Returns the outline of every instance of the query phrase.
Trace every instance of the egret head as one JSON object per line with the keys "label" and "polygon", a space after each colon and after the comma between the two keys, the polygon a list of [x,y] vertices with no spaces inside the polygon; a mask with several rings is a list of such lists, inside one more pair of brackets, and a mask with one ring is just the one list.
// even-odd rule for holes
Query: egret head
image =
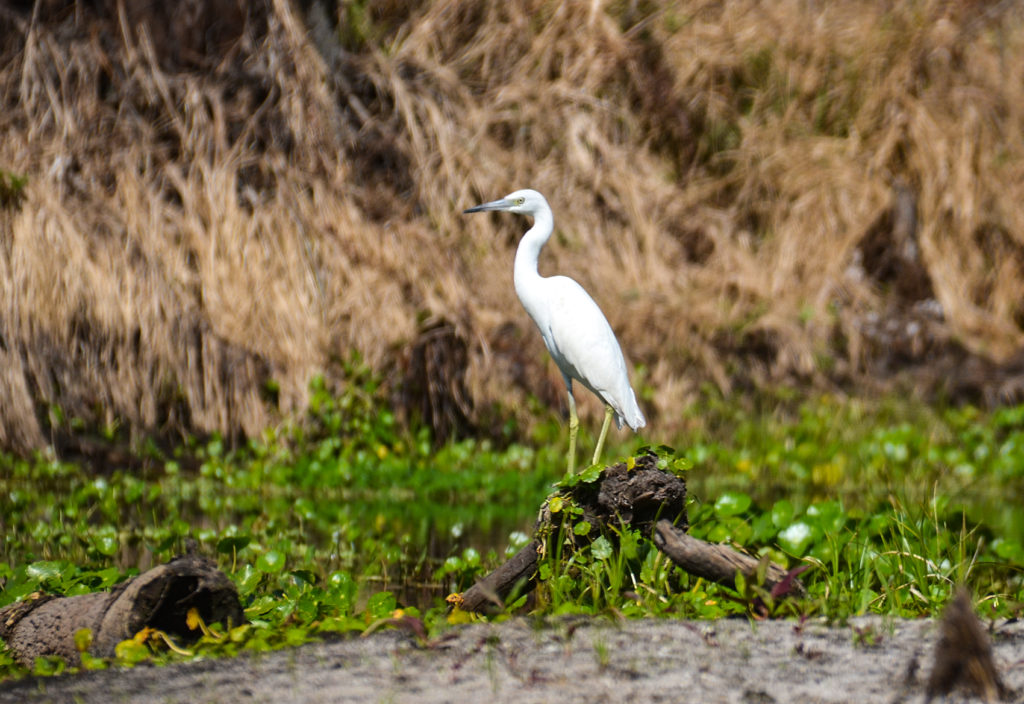
{"label": "egret head", "polygon": [[509,194],[501,199],[485,203],[465,210],[464,213],[470,213],[490,211],[504,211],[528,215],[534,215],[545,210],[550,210],[546,200],[543,195],[533,189],[522,189]]}

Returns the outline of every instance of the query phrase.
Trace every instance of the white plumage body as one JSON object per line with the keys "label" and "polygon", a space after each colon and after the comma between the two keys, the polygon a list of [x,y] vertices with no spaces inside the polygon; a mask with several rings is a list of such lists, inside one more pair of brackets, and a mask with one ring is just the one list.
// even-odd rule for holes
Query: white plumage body
{"label": "white plumage body", "polygon": [[576,281],[564,276],[541,277],[537,267],[540,251],[553,233],[553,214],[545,198],[536,191],[525,189],[510,194],[504,198],[471,208],[464,212],[504,211],[534,216],[534,224],[523,236],[517,249],[514,268],[514,286],[520,301],[539,329],[546,347],[562,374],[568,391],[570,414],[570,448],[569,471],[572,472],[577,419],[572,384],[574,379],[600,397],[609,409],[593,461],[598,459],[610,416],[614,414],[618,428],[624,422],[635,431],[644,427],[646,422],[629,382],[626,364],[619,344],[606,318],[596,303]]}
{"label": "white plumage body", "polygon": [[645,420],[629,382],[624,356],[609,323],[596,303],[576,281],[565,276],[541,277],[534,268],[533,274],[520,272],[520,262],[517,257],[515,277],[516,291],[523,305],[539,329],[545,345],[566,381],[576,380],[614,409],[617,427],[621,428],[624,421],[633,431],[645,426]]}

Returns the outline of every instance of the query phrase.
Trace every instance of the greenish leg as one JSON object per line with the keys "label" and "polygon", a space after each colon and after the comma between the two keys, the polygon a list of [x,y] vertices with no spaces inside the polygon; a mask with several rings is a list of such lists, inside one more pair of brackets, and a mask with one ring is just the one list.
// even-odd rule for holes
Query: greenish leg
{"label": "greenish leg", "polygon": [[569,423],[569,442],[568,465],[568,475],[574,474],[576,445],[576,440],[579,423],[574,397],[570,386],[568,395],[570,416]]}
{"label": "greenish leg", "polygon": [[592,464],[597,464],[600,458],[601,453],[606,437],[614,411],[611,406],[606,406],[605,417],[593,457]]}

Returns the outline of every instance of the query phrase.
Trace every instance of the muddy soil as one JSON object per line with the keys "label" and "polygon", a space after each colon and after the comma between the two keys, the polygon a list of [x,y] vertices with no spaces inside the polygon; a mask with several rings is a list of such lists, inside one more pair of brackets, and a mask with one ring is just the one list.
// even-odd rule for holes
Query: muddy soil
{"label": "muddy soil", "polygon": [[[750,624],[747,620],[700,622],[645,620],[614,623],[589,619],[554,621],[541,628],[523,620],[459,627],[424,649],[405,633],[392,631],[272,653],[164,667],[141,666],[131,670],[102,671],[0,685],[0,703],[35,702],[231,703],[236,702],[514,702],[518,704],[588,702],[923,702],[940,625],[934,620],[902,621],[868,617],[843,628],[783,621]],[[1011,623],[997,627],[993,636],[994,659],[1006,685],[1014,690],[1008,701],[1024,702],[1024,623]],[[961,689],[937,701],[978,701]]]}

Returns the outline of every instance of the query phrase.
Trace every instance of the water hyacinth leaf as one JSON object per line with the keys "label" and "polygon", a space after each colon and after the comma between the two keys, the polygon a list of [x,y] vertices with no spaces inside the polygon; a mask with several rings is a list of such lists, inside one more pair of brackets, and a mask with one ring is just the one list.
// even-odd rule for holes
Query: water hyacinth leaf
{"label": "water hyacinth leaf", "polygon": [[316,582],[316,576],[310,569],[295,569],[290,573],[296,583],[302,583],[307,586],[313,586]]}
{"label": "water hyacinth leaf", "polygon": [[153,547],[154,552],[160,553],[169,550],[177,542],[177,536],[173,534],[168,534],[159,540]]}
{"label": "water hyacinth leaf", "polygon": [[217,551],[222,554],[231,554],[240,551],[250,544],[251,540],[251,536],[247,535],[239,535],[222,538],[217,542]]}
{"label": "water hyacinth leaf", "polygon": [[733,517],[728,520],[730,533],[727,539],[741,545],[748,544],[753,534],[753,527],[750,522],[739,517]]}
{"label": "water hyacinth leaf", "polygon": [[271,550],[259,557],[257,561],[257,566],[263,573],[275,573],[279,572],[284,568],[285,562],[285,557],[282,552],[275,550]]}
{"label": "water hyacinth leaf", "polygon": [[838,501],[830,500],[813,504],[807,509],[806,513],[807,519],[815,524],[820,528],[827,533],[834,533],[839,531],[845,525],[847,518],[846,514],[841,505]]}
{"label": "water hyacinth leaf", "polygon": [[253,592],[258,586],[264,573],[250,564],[246,564],[234,575],[234,579],[239,591],[240,595],[245,596]]}
{"label": "water hyacinth leaf", "polygon": [[298,622],[308,624],[315,620],[319,612],[319,604],[308,594],[306,594],[296,602],[295,617]]}
{"label": "water hyacinth leaf", "polygon": [[797,556],[802,556],[815,539],[815,530],[809,523],[799,520],[794,522],[779,533],[778,540],[781,547],[788,552]]}
{"label": "water hyacinth leaf", "polygon": [[547,581],[551,579],[552,573],[552,566],[551,562],[546,561],[539,564],[538,574],[539,578],[543,581]]}
{"label": "water hyacinth leaf", "polygon": [[150,651],[148,647],[143,643],[133,638],[124,640],[118,643],[115,647],[115,656],[120,664],[131,666],[143,661],[149,657]]}
{"label": "water hyacinth leaf", "polygon": [[278,601],[273,597],[269,595],[264,595],[255,599],[245,610],[246,614],[254,624],[256,622],[253,617],[267,614],[271,611],[278,605]]}
{"label": "water hyacinth leaf", "polygon": [[464,564],[468,566],[476,566],[480,564],[481,558],[479,551],[472,547],[468,547],[463,552],[462,559]]}
{"label": "water hyacinth leaf", "polygon": [[573,530],[574,534],[584,536],[591,532],[592,526],[588,521],[580,521],[574,525]]}
{"label": "water hyacinth leaf", "polygon": [[72,585],[64,591],[65,596],[76,596],[90,593],[94,590],[87,584],[79,582]]}
{"label": "water hyacinth leaf", "polygon": [[375,619],[390,617],[396,608],[397,604],[395,596],[390,592],[378,592],[370,597],[367,603],[366,610],[369,617]]}
{"label": "water hyacinth leaf", "polygon": [[61,575],[61,567],[59,563],[52,561],[40,561],[30,564],[27,568],[26,573],[29,578],[35,579],[41,581],[55,579]]}
{"label": "water hyacinth leaf", "polygon": [[66,668],[66,663],[63,658],[56,656],[36,656],[32,671],[33,675],[50,676],[57,675],[63,673]]}
{"label": "water hyacinth leaf", "polygon": [[770,512],[767,512],[755,517],[751,523],[752,532],[751,533],[751,538],[756,541],[762,543],[772,539],[778,533],[778,528],[774,523]]}
{"label": "water hyacinth leaf", "polygon": [[591,545],[591,552],[594,558],[598,560],[605,560],[611,557],[613,553],[613,548],[610,542],[605,536],[599,536]]}
{"label": "water hyacinth leaf", "polygon": [[93,637],[91,629],[87,628],[80,628],[74,632],[74,641],[76,650],[80,653],[87,651],[92,646]]}
{"label": "water hyacinth leaf", "polygon": [[656,467],[661,470],[668,470],[671,464],[670,459],[675,453],[673,449],[666,446],[659,446],[656,450],[658,457],[656,464]]}
{"label": "water hyacinth leaf", "polygon": [[94,548],[101,554],[107,556],[112,556],[117,552],[119,545],[116,535],[110,534],[96,536],[93,542]]}
{"label": "water hyacinth leaf", "polygon": [[1019,541],[998,538],[992,542],[993,551],[1001,558],[1015,562],[1018,564],[1024,564],[1024,548]]}
{"label": "water hyacinth leaf", "polygon": [[871,516],[864,529],[869,536],[876,536],[885,532],[890,528],[890,515],[879,513]]}
{"label": "water hyacinth leaf", "polygon": [[558,486],[564,489],[570,488],[579,484],[581,475],[580,473],[565,474],[558,483]]}
{"label": "water hyacinth leaf", "polygon": [[735,516],[744,513],[750,508],[752,501],[750,496],[746,493],[733,491],[727,491],[720,496],[715,503],[714,508],[716,515],[723,517]]}
{"label": "water hyacinth leaf", "polygon": [[285,642],[292,647],[301,645],[310,641],[310,634],[308,629],[300,627],[293,627],[285,630]]}
{"label": "water hyacinth leaf", "polygon": [[350,608],[354,601],[357,590],[357,584],[349,573],[342,571],[333,571],[328,579],[328,583],[333,594],[336,595],[337,605],[344,610]]}
{"label": "water hyacinth leaf", "polygon": [[677,457],[671,461],[670,470],[677,476],[683,477],[687,472],[693,468],[694,464],[692,460],[684,456],[680,457]]}
{"label": "water hyacinth leaf", "polygon": [[773,524],[776,528],[781,529],[789,525],[793,519],[795,514],[795,510],[791,502],[785,499],[781,499],[773,504],[771,511],[771,519]]}

